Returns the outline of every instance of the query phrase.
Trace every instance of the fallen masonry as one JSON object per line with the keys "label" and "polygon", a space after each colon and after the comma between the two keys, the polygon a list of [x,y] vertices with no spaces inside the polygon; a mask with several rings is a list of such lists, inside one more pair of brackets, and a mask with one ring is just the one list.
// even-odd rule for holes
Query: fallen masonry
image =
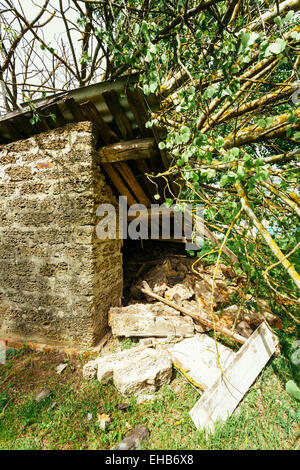
{"label": "fallen masonry", "polygon": [[178,311],[159,302],[152,304],[135,304],[119,308],[120,307],[111,308],[109,314],[109,326],[111,327],[113,335],[117,336],[134,337],[164,337],[172,335],[179,337],[184,337],[193,336],[194,332],[194,324],[191,318],[181,316]]}
{"label": "fallen masonry", "polygon": [[[162,344],[157,347],[165,349],[170,353],[174,365],[179,364],[182,369],[187,371],[188,376],[193,380],[193,382],[198,384],[200,390],[208,390],[213,384],[222,374],[221,367],[223,369],[235,358],[235,353],[229,348],[224,346],[220,343],[216,343],[214,339],[204,334],[198,334],[191,338],[187,338],[179,342]],[[219,361],[221,368],[219,367],[218,361]]]}
{"label": "fallen masonry", "polygon": [[[151,262],[149,270],[139,269],[140,274],[133,283],[125,306],[111,308],[109,312],[109,323],[113,336],[140,338],[139,346],[89,361],[83,368],[83,376],[88,379],[96,376],[101,383],[112,379],[117,389],[124,395],[137,395],[139,404],[143,402],[142,397],[153,393],[171,380],[173,365],[197,389],[201,397],[191,410],[190,415],[197,428],[204,428],[208,431],[213,431],[216,421],[220,420],[224,421],[235,409],[270,358],[278,349],[278,339],[271,330],[272,326],[280,329],[282,326],[280,318],[273,314],[266,300],[244,297],[241,293],[245,284],[245,278],[236,276],[233,268],[220,264],[216,273],[215,266],[197,265],[197,271],[192,267],[190,259],[176,256],[164,259],[155,266]],[[204,333],[210,330],[221,333],[240,344],[240,349],[236,352]],[[242,299],[241,305],[233,302],[232,297]],[[212,299],[212,287],[214,287],[214,295]]]}
{"label": "fallen masonry", "polygon": [[100,382],[106,382],[112,378],[114,384],[121,394],[126,395],[132,394],[136,395],[144,393],[153,393],[164,384],[169,383],[172,373],[172,360],[167,352],[150,348],[138,347],[107,356],[101,357],[85,365],[83,371],[83,376],[88,379],[96,376]]}

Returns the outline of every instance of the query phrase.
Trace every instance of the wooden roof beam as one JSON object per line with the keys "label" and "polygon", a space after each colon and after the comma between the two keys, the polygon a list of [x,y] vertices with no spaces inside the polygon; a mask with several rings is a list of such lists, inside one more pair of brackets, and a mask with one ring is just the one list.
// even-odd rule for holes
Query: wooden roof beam
{"label": "wooden roof beam", "polygon": [[100,163],[110,163],[128,160],[133,160],[153,157],[157,155],[157,147],[154,138],[145,138],[143,139],[138,139],[120,142],[105,146],[99,149],[98,153],[100,157]]}

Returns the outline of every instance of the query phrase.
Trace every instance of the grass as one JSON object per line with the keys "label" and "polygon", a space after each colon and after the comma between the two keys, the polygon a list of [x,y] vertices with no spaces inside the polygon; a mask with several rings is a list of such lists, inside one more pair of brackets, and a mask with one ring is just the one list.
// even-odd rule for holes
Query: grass
{"label": "grass", "polygon": [[[291,378],[297,380],[297,372],[289,360],[289,336],[282,333],[283,350],[281,356],[272,358],[233,415],[223,425],[218,425],[214,434],[209,434],[196,430],[188,414],[191,408],[199,398],[199,394],[176,371],[170,384],[165,386],[155,394],[155,400],[138,405],[134,397],[125,398],[120,395],[112,383],[101,384],[96,380],[86,381],[82,380],[82,367],[87,360],[81,357],[69,356],[56,352],[46,353],[31,351],[26,348],[18,351],[10,350],[5,366],[0,364],[0,449],[75,449],[113,449],[136,424],[143,423],[150,429],[150,438],[145,444],[145,449],[179,449],[188,450],[212,449],[216,450],[229,449],[299,449],[299,404],[285,392],[285,382]],[[108,414],[112,420],[106,431],[100,430],[97,415],[103,413]],[[38,404],[33,398],[41,388],[48,388],[52,393]],[[60,376],[56,373],[55,368],[59,363],[68,361],[68,366]],[[124,348],[132,347],[136,344],[125,339]],[[124,410],[119,409],[119,405],[125,402],[130,406]],[[92,413],[92,420],[86,421],[88,413]]]}

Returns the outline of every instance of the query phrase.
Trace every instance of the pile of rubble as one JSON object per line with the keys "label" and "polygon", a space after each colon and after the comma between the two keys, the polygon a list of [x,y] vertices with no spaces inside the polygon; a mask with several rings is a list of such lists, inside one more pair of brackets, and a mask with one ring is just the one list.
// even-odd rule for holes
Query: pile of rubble
{"label": "pile of rubble", "polygon": [[[111,326],[113,335],[129,337],[129,336],[146,337],[152,336],[163,337],[171,335],[187,337],[192,336],[195,332],[205,332],[212,328],[201,324],[201,319],[212,320],[211,310],[213,281],[215,266],[196,263],[195,272],[192,268],[193,260],[184,256],[172,255],[147,271],[144,264],[145,274],[142,270],[139,279],[132,285],[127,307],[112,308],[109,313],[109,325]],[[215,277],[213,299],[214,322],[230,330],[234,324],[235,331],[246,338],[265,320],[273,327],[281,328],[281,319],[273,314],[267,302],[262,300],[256,300],[255,305],[252,299],[247,299],[241,309],[238,305],[232,303],[233,296],[241,299],[245,278],[236,276],[233,268],[220,263]],[[195,316],[199,316],[199,321],[193,321],[189,316],[182,316],[178,310],[156,300],[150,295],[144,294],[140,289],[141,287],[185,309]]]}
{"label": "pile of rubble", "polygon": [[[139,269],[135,281],[131,286],[126,306],[111,308],[109,312],[109,323],[113,336],[124,337],[140,337],[140,343],[137,347],[91,361],[84,366],[83,374],[86,379],[96,376],[101,382],[113,379],[115,385],[123,395],[153,393],[162,385],[171,381],[173,365],[199,390],[207,408],[207,394],[212,395],[216,388],[217,397],[224,377],[231,377],[232,391],[229,386],[221,394],[231,393],[224,410],[231,413],[275,350],[279,342],[268,327],[281,328],[281,319],[272,313],[267,302],[243,297],[246,278],[237,276],[232,267],[220,264],[215,274],[215,266],[208,266],[198,263],[194,269],[195,261],[185,256],[172,254],[155,265],[144,263]],[[244,344],[237,354],[204,333],[212,328]],[[200,427],[206,419],[200,405],[192,417],[196,425]],[[236,395],[238,376],[245,376],[241,388],[246,390]],[[215,419],[212,412],[207,425],[212,430]],[[217,417],[222,417],[223,409],[215,411]],[[243,362],[244,373],[239,370]]]}

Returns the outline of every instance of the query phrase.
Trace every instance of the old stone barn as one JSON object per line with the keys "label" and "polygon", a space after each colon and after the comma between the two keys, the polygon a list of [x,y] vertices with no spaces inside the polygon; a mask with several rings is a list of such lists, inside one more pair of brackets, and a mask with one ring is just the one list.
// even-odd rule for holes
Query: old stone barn
{"label": "old stone barn", "polygon": [[[122,244],[120,240],[98,240],[95,229],[97,224],[96,209],[102,203],[118,204],[118,195],[126,195],[130,205],[136,202],[149,206],[159,189],[144,175],[164,170],[165,155],[157,148],[160,131],[146,128],[148,117],[148,106],[155,106],[154,102],[147,100],[135,85],[138,77],[132,76],[115,81],[93,85],[57,95],[1,117],[0,124],[0,187],[1,201],[0,224],[1,247],[0,262],[0,339],[44,343],[53,345],[92,346],[107,332],[107,315],[109,307],[120,305],[123,289]],[[36,122],[32,125],[32,118],[37,117]]]}

